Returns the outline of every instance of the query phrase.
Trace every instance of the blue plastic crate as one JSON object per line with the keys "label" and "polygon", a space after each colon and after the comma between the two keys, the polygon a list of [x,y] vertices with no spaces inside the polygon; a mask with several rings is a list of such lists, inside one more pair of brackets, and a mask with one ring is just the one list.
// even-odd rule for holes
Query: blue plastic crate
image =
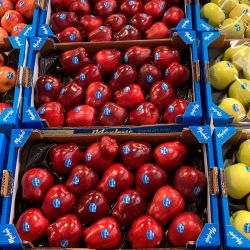
{"label": "blue plastic crate", "polygon": [[[51,8],[51,1],[49,0],[47,1],[41,1],[40,6],[41,11],[39,24],[38,35],[40,37],[48,37],[52,38],[56,41],[58,42],[58,40],[53,32],[50,27],[50,20],[52,11]],[[172,29],[171,30],[171,34],[176,31],[187,30],[191,30],[193,29],[192,16],[192,10],[191,1],[185,0],[184,1],[184,8],[185,18],[180,21],[176,28]]]}
{"label": "blue plastic crate", "polygon": [[[234,127],[217,127],[214,131],[213,137],[214,143],[214,147],[215,163],[219,170],[219,185],[221,188],[220,203],[220,207],[221,215],[220,213],[222,228],[221,233],[223,237],[224,249],[228,250],[229,249],[250,249],[250,241],[231,225],[230,221],[230,217],[229,204],[228,197],[226,191],[223,187],[225,187],[224,178],[224,153],[223,146],[228,146],[232,145],[234,147],[245,139],[249,137],[249,131],[238,130]],[[230,142],[229,139],[233,139]]]}
{"label": "blue plastic crate", "polygon": [[[169,134],[158,134],[154,135],[138,134],[110,134],[111,137],[124,141],[125,137],[127,136],[129,140],[139,140],[150,141],[151,139],[160,143],[173,140],[179,139],[191,146],[196,145],[200,147],[203,153],[203,159],[205,171],[208,175],[208,181],[207,186],[208,190],[207,201],[207,221],[196,243],[193,243],[194,248],[203,250],[207,249],[208,250],[217,249],[220,245],[220,239],[218,211],[218,188],[210,188],[213,187],[218,187],[216,176],[217,176],[217,168],[215,168],[211,133],[209,126],[202,126],[200,127],[190,127],[189,129],[185,129],[181,132]],[[2,216],[0,226],[0,249],[22,249],[22,243],[12,222],[13,218],[14,204],[17,189],[18,177],[20,165],[18,161],[21,149],[28,143],[47,141],[53,142],[69,142],[77,137],[78,143],[84,145],[88,142],[100,139],[103,135],[98,135],[74,134],[73,130],[63,134],[59,132],[51,133],[47,134],[37,130],[18,130],[14,129],[12,133],[7,171],[14,177],[10,180],[14,182],[14,185],[9,194],[10,195],[3,198],[3,203]],[[10,182],[9,186],[13,186]]]}
{"label": "blue plastic crate", "polygon": [[[185,126],[194,124],[196,125],[200,125],[202,121],[202,115],[199,72],[199,63],[197,53],[195,31],[178,31],[171,39],[150,41],[143,41],[140,46],[151,46],[165,45],[178,46],[190,52],[192,60],[193,85],[192,89],[193,95],[193,102],[191,102],[183,116],[177,117],[177,124],[159,124],[159,126],[140,126],[136,127],[126,126],[100,129],[101,127],[90,128],[84,127],[82,131],[99,133],[100,132],[107,132],[120,130],[134,132],[162,132],[180,130]],[[63,51],[81,46],[85,47],[87,51],[89,49],[93,50],[91,43],[78,43],[66,44],[68,45],[54,43],[52,39],[49,39],[40,37],[38,38],[31,38],[30,43],[27,65],[26,72],[29,72],[28,82],[25,84],[24,91],[23,110],[22,123],[24,128],[28,128],[43,129],[47,127],[46,121],[41,120],[34,106],[34,91],[35,83],[32,79],[37,79],[39,66],[38,64],[39,52],[45,49],[49,49],[51,51],[56,51],[58,50]],[[126,41],[122,43],[128,47],[136,45],[136,42],[132,41],[130,42]],[[100,49],[104,47],[108,48],[106,43],[100,43],[96,48]],[[108,45],[112,49],[118,43],[113,42]],[[121,42],[116,46],[120,46]]]}
{"label": "blue plastic crate", "polygon": [[26,39],[23,37],[8,37],[7,41],[6,39],[6,44],[2,47],[0,47],[0,51],[2,51],[6,53],[11,50],[15,49],[19,50],[18,66],[19,78],[17,79],[17,83],[15,88],[14,91],[13,104],[11,108],[6,108],[2,114],[0,116],[0,131],[4,132],[5,133],[10,134],[11,130],[11,129],[20,127],[21,117],[22,93],[22,85],[23,69],[26,62]]}

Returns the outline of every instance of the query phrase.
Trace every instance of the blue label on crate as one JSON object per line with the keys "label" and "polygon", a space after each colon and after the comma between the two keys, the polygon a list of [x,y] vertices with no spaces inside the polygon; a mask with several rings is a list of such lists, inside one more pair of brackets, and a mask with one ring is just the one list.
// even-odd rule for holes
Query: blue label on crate
{"label": "blue label on crate", "polygon": [[116,187],[116,182],[114,178],[110,178],[112,179],[109,179],[109,187],[114,188]]}
{"label": "blue label on crate", "polygon": [[245,223],[244,226],[244,232],[246,233],[250,233],[250,223]]}
{"label": "blue label on crate", "polygon": [[29,222],[24,222],[22,225],[22,230],[25,232],[30,232],[30,226]]}
{"label": "blue label on crate", "polygon": [[149,230],[146,232],[146,236],[149,241],[150,241],[154,240],[155,236],[154,231],[153,230]]}
{"label": "blue label on crate", "polygon": [[86,79],[86,75],[83,73],[81,73],[80,76],[80,80],[83,81]]}
{"label": "blue label on crate", "polygon": [[53,207],[56,208],[60,208],[60,199],[59,198],[55,198],[54,200],[53,198]]}
{"label": "blue label on crate", "polygon": [[150,183],[150,179],[148,175],[146,174],[145,173],[142,177],[142,182],[147,185],[148,184]]}
{"label": "blue label on crate", "polygon": [[102,229],[101,234],[102,238],[104,239],[108,239],[109,237],[109,233],[108,229]]}
{"label": "blue label on crate", "polygon": [[166,207],[170,207],[171,203],[171,199],[169,197],[165,197],[163,200],[163,206]]}
{"label": "blue label on crate", "polygon": [[52,84],[48,82],[48,83],[45,84],[45,90],[47,91],[51,91],[53,88]]}
{"label": "blue label on crate", "polygon": [[178,233],[183,234],[184,232],[184,225],[181,223],[180,222],[177,226],[177,229]]}
{"label": "blue label on crate", "polygon": [[111,112],[110,108],[106,107],[104,110],[104,114],[105,116],[109,116],[111,113]]}
{"label": "blue label on crate", "polygon": [[65,164],[64,164],[66,168],[70,168],[72,164],[72,159],[66,159],[65,162]]}
{"label": "blue label on crate", "polygon": [[89,206],[89,211],[92,213],[96,213],[96,209],[97,209],[96,203],[90,203]]}
{"label": "blue label on crate", "polygon": [[7,78],[11,80],[12,78],[13,80],[14,74],[13,72],[12,72],[8,72],[7,74]]}
{"label": "blue label on crate", "polygon": [[61,243],[61,247],[64,248],[68,247],[69,243],[69,241],[67,240],[62,240]]}
{"label": "blue label on crate", "polygon": [[92,157],[91,153],[87,153],[86,156],[86,161],[91,161],[91,157]]}
{"label": "blue label on crate", "polygon": [[102,95],[101,91],[96,91],[95,96],[96,99],[98,100],[102,98]]}
{"label": "blue label on crate", "polygon": [[125,195],[123,198],[123,203],[126,204],[130,204],[131,199],[129,195]]}
{"label": "blue label on crate", "polygon": [[79,58],[76,56],[75,55],[72,59],[72,63],[74,64],[78,64],[79,62]]}
{"label": "blue label on crate", "polygon": [[129,86],[128,86],[124,88],[124,92],[127,93],[129,93],[131,90]]}
{"label": "blue label on crate", "polygon": [[123,147],[123,152],[125,155],[130,153],[130,146],[127,146]]}
{"label": "blue label on crate", "polygon": [[40,179],[38,177],[34,177],[32,180],[32,185],[35,187],[40,187]]}
{"label": "blue label on crate", "polygon": [[167,91],[169,88],[167,84],[166,83],[162,83],[162,89],[165,91]]}
{"label": "blue label on crate", "polygon": [[161,154],[163,155],[167,155],[169,150],[168,149],[167,147],[162,147],[161,150]]}
{"label": "blue label on crate", "polygon": [[233,104],[233,109],[236,113],[237,112],[239,111],[239,108],[237,104]]}
{"label": "blue label on crate", "polygon": [[193,191],[193,192],[195,195],[199,195],[201,191],[201,188],[198,186],[196,186]]}
{"label": "blue label on crate", "polygon": [[79,176],[75,175],[77,176],[74,176],[72,181],[73,185],[78,185],[80,181],[80,180]]}
{"label": "blue label on crate", "polygon": [[153,83],[154,79],[152,75],[147,75],[146,79],[147,83]]}

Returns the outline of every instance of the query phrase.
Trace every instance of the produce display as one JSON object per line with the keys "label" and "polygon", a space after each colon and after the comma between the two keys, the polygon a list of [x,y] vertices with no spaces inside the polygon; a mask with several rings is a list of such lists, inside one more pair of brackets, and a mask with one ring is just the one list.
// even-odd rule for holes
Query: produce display
{"label": "produce display", "polygon": [[237,123],[245,121],[249,121],[250,117],[249,107],[250,101],[250,66],[249,62],[250,54],[250,48],[247,43],[245,44],[238,44],[227,48],[221,56],[221,49],[218,53],[215,48],[210,50],[210,81],[214,91],[213,94],[213,99],[216,104],[229,115],[234,118],[233,122]]}
{"label": "produce display", "polygon": [[91,41],[89,42],[106,41],[136,40],[145,39],[164,39],[170,37],[170,30],[176,27],[180,21],[184,18],[183,6],[183,1],[177,0],[168,0],[170,1],[158,0],[143,1],[135,0],[121,0],[117,1],[113,0],[87,0],[81,1],[55,0],[51,0],[52,15],[50,21],[51,28],[58,38],[60,42],[74,42]]}
{"label": "produce display", "polygon": [[202,18],[206,21],[213,27],[217,29],[224,35],[228,38],[234,38],[239,39],[244,38],[250,38],[250,18],[249,14],[250,10],[250,4],[248,0],[213,0],[209,1],[202,1],[206,3],[202,7],[200,13]]}
{"label": "produce display", "polygon": [[46,120],[50,127],[58,127],[65,126],[70,127],[97,126],[146,125],[152,125],[160,123],[176,123],[176,117],[183,114],[187,109],[190,98],[189,92],[191,84],[190,57],[189,51],[183,50],[170,46],[155,46],[151,48],[144,46],[134,46],[124,49],[117,49],[109,46],[113,49],[100,49],[91,54],[83,47],[79,47],[55,54],[55,53],[40,57],[40,76],[35,82],[35,102],[37,111],[41,118]]}
{"label": "produce display", "polygon": [[203,153],[199,145],[194,145],[189,149],[187,145],[177,140],[171,140],[156,144],[150,144],[145,136],[144,141],[126,140],[119,141],[107,136],[100,137],[85,146],[70,142],[58,144],[46,142],[39,142],[25,145],[21,153],[21,164],[19,174],[19,184],[15,201],[15,223],[17,231],[22,240],[31,242],[36,246],[65,247],[85,247],[95,249],[136,248],[173,247],[184,247],[188,241],[196,241],[206,221],[206,177],[203,172]]}
{"label": "produce display", "polygon": [[0,3],[0,17],[1,21],[0,34],[0,42],[3,42],[3,38],[5,38],[11,35],[12,36],[17,36],[20,34],[27,24],[31,23],[32,20],[35,7],[35,0],[1,0]]}

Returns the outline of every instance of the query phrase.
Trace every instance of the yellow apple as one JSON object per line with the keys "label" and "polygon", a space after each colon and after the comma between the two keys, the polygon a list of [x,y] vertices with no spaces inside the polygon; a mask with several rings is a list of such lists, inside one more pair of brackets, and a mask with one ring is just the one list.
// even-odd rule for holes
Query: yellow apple
{"label": "yellow apple", "polygon": [[248,239],[250,239],[250,212],[243,210],[239,210],[232,215],[230,219],[231,223],[231,225],[235,228],[243,235]]}
{"label": "yellow apple", "polygon": [[230,62],[226,61],[221,61],[216,63],[211,67],[210,68],[210,80],[211,84],[215,89],[222,90],[228,87],[228,85],[237,79],[238,75],[238,72],[236,68]]}
{"label": "yellow apple", "polygon": [[239,21],[236,20],[231,18],[226,18],[228,19],[225,19],[219,29],[220,32],[228,38],[234,38],[239,39],[244,38],[245,29],[244,24],[243,22]]}
{"label": "yellow apple", "polygon": [[[249,166],[250,166],[250,140],[248,140],[250,139],[246,140],[240,144],[239,148],[236,154],[236,158],[237,162],[240,162],[245,164]],[[250,193],[250,190],[249,191]]]}
{"label": "yellow apple", "polygon": [[207,3],[202,7],[200,12],[201,16],[201,18],[206,19],[209,24],[215,28],[219,26],[225,19],[225,15],[222,9],[217,5],[213,3]]}
{"label": "yellow apple", "polygon": [[224,11],[227,16],[229,13],[235,6],[239,4],[239,0],[225,0],[227,1],[223,0],[211,0],[211,2],[216,4]]}
{"label": "yellow apple", "polygon": [[233,117],[233,123],[238,123],[246,117],[246,112],[242,104],[237,100],[233,98],[226,98],[220,103],[219,107],[229,115]]}
{"label": "yellow apple", "polygon": [[250,14],[249,16],[250,10],[250,6],[246,4],[239,4],[233,8],[229,14],[229,17],[235,19],[240,20],[246,23],[247,25],[250,21]]}
{"label": "yellow apple", "polygon": [[239,79],[235,81],[230,85],[228,92],[229,97],[236,99],[242,104],[244,105],[242,106],[249,107],[250,105],[250,81],[246,79]]}

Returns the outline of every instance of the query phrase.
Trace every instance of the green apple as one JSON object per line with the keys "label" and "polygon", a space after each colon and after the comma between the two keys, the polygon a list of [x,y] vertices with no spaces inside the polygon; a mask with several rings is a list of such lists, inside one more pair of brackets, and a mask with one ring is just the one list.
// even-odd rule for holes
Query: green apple
{"label": "green apple", "polygon": [[214,65],[210,67],[210,80],[211,84],[215,89],[222,90],[226,88],[231,83],[236,80],[238,76],[238,72],[234,65],[231,63],[227,61],[221,61],[214,64]]}
{"label": "green apple", "polygon": [[249,211],[250,211],[250,195],[248,195],[246,199],[246,204]]}
{"label": "green apple", "polygon": [[232,215],[230,219],[231,223],[231,225],[235,228],[243,235],[248,239],[250,239],[250,212],[243,210],[239,210]]}
{"label": "green apple", "polygon": [[242,106],[249,107],[250,105],[250,81],[246,79],[239,79],[235,81],[230,85],[228,92],[229,97],[236,99],[242,104],[244,105]]}
{"label": "green apple", "polygon": [[247,25],[250,21],[250,14],[249,16],[250,10],[250,6],[246,4],[239,4],[233,8],[229,14],[229,17],[235,19],[240,20],[246,23]]}
{"label": "green apple", "polygon": [[226,188],[227,188],[227,192],[229,196],[235,199],[241,199],[245,197],[250,191],[250,167],[242,163],[238,163],[233,165],[226,167],[224,171]]}
{"label": "green apple", "polygon": [[250,26],[249,24],[246,28],[245,33],[245,38],[250,38]]}
{"label": "green apple", "polygon": [[226,98],[220,103],[219,107],[229,115],[233,117],[234,117],[233,122],[234,123],[238,123],[246,117],[246,112],[243,105],[237,100],[233,98]]}
{"label": "green apple", "polygon": [[215,28],[219,26],[225,19],[225,15],[222,9],[217,5],[213,3],[207,3],[202,7],[200,12],[201,16],[201,18],[206,19],[209,24]]}
{"label": "green apple", "polygon": [[239,39],[244,38],[245,29],[244,24],[243,22],[239,21],[236,20],[231,18],[226,18],[228,19],[225,19],[219,29],[220,32],[228,38],[234,38]]}
{"label": "green apple", "polygon": [[224,11],[227,16],[231,10],[237,5],[239,4],[239,0],[226,0],[228,1],[222,0],[211,0],[211,2],[216,4]]}
{"label": "green apple", "polygon": [[250,139],[246,140],[240,144],[239,148],[236,154],[236,158],[237,162],[240,162],[245,164],[249,166],[250,166]]}
{"label": "green apple", "polygon": [[230,62],[234,64],[234,65],[238,70],[242,70],[248,63],[250,58],[250,47],[246,45],[238,45],[229,48],[224,52],[223,57],[222,59]]}

